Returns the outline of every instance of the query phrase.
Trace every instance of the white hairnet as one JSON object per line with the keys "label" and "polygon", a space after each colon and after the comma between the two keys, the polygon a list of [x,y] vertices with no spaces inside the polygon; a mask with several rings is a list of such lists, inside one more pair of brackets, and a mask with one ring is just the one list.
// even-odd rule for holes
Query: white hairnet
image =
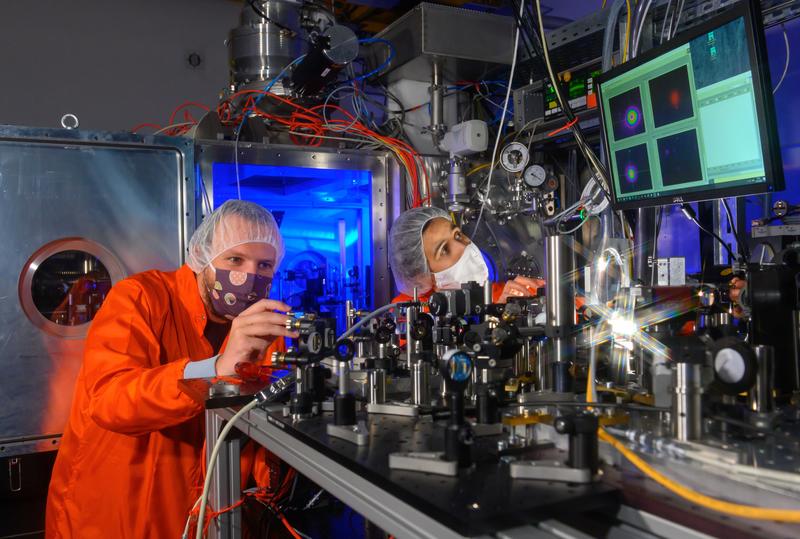
{"label": "white hairnet", "polygon": [[260,242],[273,246],[276,251],[276,269],[280,263],[285,253],[282,237],[277,223],[271,213],[260,205],[251,202],[239,200],[228,200],[207,216],[191,237],[187,261],[190,268],[197,274],[201,271],[223,252],[236,246],[253,242]]}
{"label": "white hairnet", "polygon": [[429,269],[423,247],[422,233],[426,224],[434,218],[443,218],[451,222],[451,215],[446,211],[437,207],[421,207],[408,210],[400,215],[394,223],[390,231],[388,244],[389,250],[389,259],[393,275],[398,288],[404,294],[413,295],[413,291],[416,286],[419,293],[425,293],[434,287],[433,277]]}

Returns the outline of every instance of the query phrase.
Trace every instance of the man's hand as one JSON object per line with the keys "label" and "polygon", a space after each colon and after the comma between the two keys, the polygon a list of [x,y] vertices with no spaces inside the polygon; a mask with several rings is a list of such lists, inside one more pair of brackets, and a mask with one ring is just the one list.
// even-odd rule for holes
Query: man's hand
{"label": "man's hand", "polygon": [[729,298],[734,303],[733,314],[735,318],[744,318],[744,311],[740,303],[742,290],[746,285],[746,281],[738,277],[734,277],[729,284]]}
{"label": "man's hand", "polygon": [[506,303],[509,297],[528,297],[536,295],[537,289],[545,286],[545,281],[541,279],[535,279],[519,276],[507,282],[498,301],[500,303]]}
{"label": "man's hand", "polygon": [[286,323],[291,317],[273,311],[282,311],[287,312],[292,309],[284,303],[272,300],[264,299],[252,305],[233,320],[225,349],[216,362],[216,376],[226,376],[235,374],[235,365],[240,362],[250,362],[258,360],[274,340],[279,336],[294,338],[298,338],[298,333],[286,329]]}

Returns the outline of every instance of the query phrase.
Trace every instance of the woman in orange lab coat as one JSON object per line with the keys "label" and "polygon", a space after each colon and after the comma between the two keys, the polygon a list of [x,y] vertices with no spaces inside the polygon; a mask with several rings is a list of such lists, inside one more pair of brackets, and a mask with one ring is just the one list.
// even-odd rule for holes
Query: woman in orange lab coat
{"label": "woman in orange lab coat", "polygon": [[[422,207],[406,211],[399,216],[391,228],[389,238],[389,252],[391,268],[397,285],[401,293],[393,302],[411,301],[415,286],[421,300],[426,301],[432,292],[445,289],[459,289],[461,285],[471,281],[484,284],[489,276],[488,268],[480,251],[453,221],[449,213],[437,207]],[[509,282],[492,284],[494,303],[505,303],[508,297],[520,297],[536,295],[537,289],[544,286],[544,280],[519,276]]]}

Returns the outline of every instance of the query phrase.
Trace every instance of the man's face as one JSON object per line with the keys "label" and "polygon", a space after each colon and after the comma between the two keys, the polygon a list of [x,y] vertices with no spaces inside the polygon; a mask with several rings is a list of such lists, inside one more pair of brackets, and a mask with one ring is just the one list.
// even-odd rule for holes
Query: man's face
{"label": "man's face", "polygon": [[204,269],[200,277],[202,281],[200,288],[201,296],[205,305],[213,320],[220,322],[228,322],[214,311],[209,295],[215,280],[215,268],[255,274],[272,279],[275,273],[277,252],[273,246],[259,242],[253,242],[239,245],[225,251],[215,258],[210,265]]}
{"label": "man's face", "polygon": [[[275,271],[276,257],[277,253],[273,246],[259,242],[253,242],[240,245],[225,251],[213,260],[211,264],[214,268],[251,273],[272,279]],[[211,272],[213,278],[213,268],[209,267],[205,269]]]}

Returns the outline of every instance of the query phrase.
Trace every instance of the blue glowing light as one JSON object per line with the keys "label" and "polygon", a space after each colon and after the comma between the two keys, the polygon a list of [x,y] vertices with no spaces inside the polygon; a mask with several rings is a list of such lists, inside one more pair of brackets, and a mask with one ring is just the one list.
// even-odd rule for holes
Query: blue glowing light
{"label": "blue glowing light", "polygon": [[[280,226],[286,251],[284,261],[278,271],[283,276],[289,276],[289,270],[302,272],[313,266],[322,269],[326,288],[321,295],[334,294],[342,300],[352,299],[366,308],[372,308],[372,284],[370,270],[374,260],[371,229],[372,221],[372,172],[365,170],[339,170],[240,163],[239,175],[242,198],[257,203],[274,212],[282,212],[283,216]],[[237,198],[236,171],[232,163],[219,162],[212,165],[213,183],[212,206],[217,207],[227,200]],[[297,299],[299,294],[307,285],[304,274],[299,273],[296,281],[276,279],[270,295],[276,299]],[[359,287],[344,286],[342,279],[350,279],[351,274],[362,280]],[[344,222],[344,253],[340,244],[340,225]],[[336,309],[335,305],[319,309]],[[358,272],[350,272],[355,266]],[[315,261],[309,265],[305,261]]]}
{"label": "blue glowing light", "polygon": [[[240,180],[243,184],[249,182],[252,177],[284,178],[292,180],[300,179],[333,180],[340,182],[350,181],[351,185],[366,185],[370,183],[371,175],[369,171],[361,170],[344,170],[320,168],[248,164],[240,163],[239,168]],[[215,183],[220,180],[232,182],[232,186],[235,191],[235,171],[233,163],[214,163],[213,168]]]}

